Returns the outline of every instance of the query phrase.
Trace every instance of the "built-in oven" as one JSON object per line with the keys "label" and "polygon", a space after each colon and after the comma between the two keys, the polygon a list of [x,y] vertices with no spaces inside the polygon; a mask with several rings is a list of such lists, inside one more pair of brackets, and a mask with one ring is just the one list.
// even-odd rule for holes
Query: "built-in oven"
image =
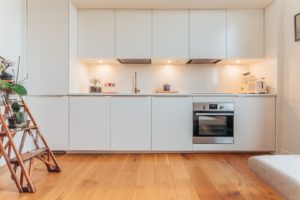
{"label": "built-in oven", "polygon": [[234,103],[193,103],[193,144],[234,144]]}

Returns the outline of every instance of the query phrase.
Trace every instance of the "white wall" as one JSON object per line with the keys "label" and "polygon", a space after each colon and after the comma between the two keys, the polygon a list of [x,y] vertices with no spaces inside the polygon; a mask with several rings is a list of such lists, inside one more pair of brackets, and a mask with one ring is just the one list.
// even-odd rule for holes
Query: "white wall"
{"label": "white wall", "polygon": [[255,75],[257,79],[258,78],[266,77],[266,82],[268,86],[269,93],[277,93],[278,88],[277,79],[277,73],[279,53],[279,49],[281,29],[280,23],[281,21],[281,11],[280,13],[281,5],[281,1],[276,1],[265,9],[265,43],[265,58],[261,61],[254,64],[250,65],[250,69],[251,73]]}
{"label": "white wall", "polygon": [[[23,42],[25,37],[25,10],[26,0],[0,0],[0,55],[16,63],[15,69],[16,68],[19,56],[21,56],[21,68],[22,76],[25,72],[25,43]],[[0,165],[4,165],[4,160],[0,158]],[[16,142],[20,140],[20,138],[16,138]]]}
{"label": "white wall", "polygon": [[283,9],[283,25],[282,29],[283,31],[282,46],[283,50],[282,59],[282,65],[279,73],[280,94],[281,103],[279,113],[280,111],[280,120],[281,152],[286,153],[300,153],[300,85],[300,42],[294,42],[294,15],[300,12],[300,0],[276,0],[278,1],[282,1]]}
{"label": "white wall", "polygon": [[21,56],[21,64],[20,68],[22,73],[21,78],[24,78],[25,68],[25,55],[23,50],[25,49],[25,42],[23,42],[25,37],[24,31],[25,29],[25,23],[23,23],[25,20],[25,9],[26,1],[18,0],[0,0],[0,55],[5,58],[9,59],[15,63],[14,69],[16,69],[18,61],[18,57]]}
{"label": "white wall", "polygon": [[89,76],[89,80],[92,78],[100,78],[104,82],[115,82],[117,91],[127,93],[132,91],[134,72],[138,72],[138,87],[142,93],[150,93],[159,88],[164,84],[167,83],[171,84],[173,90],[177,90],[180,92],[235,92],[240,92],[242,80],[242,73],[249,70],[248,65],[233,65],[231,66],[221,65],[155,65],[126,65],[114,64],[110,65],[88,65]]}

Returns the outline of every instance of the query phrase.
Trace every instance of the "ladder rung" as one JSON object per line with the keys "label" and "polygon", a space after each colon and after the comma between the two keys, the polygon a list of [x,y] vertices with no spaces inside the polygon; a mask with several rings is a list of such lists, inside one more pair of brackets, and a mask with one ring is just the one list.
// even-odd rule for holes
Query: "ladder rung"
{"label": "ladder rung", "polygon": [[[26,161],[32,158],[42,154],[48,151],[48,149],[46,148],[38,148],[40,149],[36,149],[23,154],[21,154],[21,159],[24,161]],[[18,164],[18,162],[17,158],[13,158],[9,161],[13,164]]]}
{"label": "ladder rung", "polygon": [[[6,137],[8,135],[6,133],[2,131],[1,133],[0,131],[0,139],[2,137]],[[13,137],[16,133],[17,132],[11,132],[11,134]]]}
{"label": "ladder rung", "polygon": [[10,132],[17,132],[26,131],[30,130],[37,129],[37,126],[28,126],[30,127],[22,128],[18,128],[10,129]]}

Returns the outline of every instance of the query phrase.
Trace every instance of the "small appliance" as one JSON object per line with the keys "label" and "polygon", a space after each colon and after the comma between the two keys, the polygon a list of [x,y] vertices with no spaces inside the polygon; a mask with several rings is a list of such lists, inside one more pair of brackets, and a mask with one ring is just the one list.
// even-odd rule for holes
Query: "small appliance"
{"label": "small appliance", "polygon": [[264,80],[264,78],[261,78],[263,79],[259,79],[254,81],[249,82],[247,88],[247,93],[250,94],[266,94],[267,92],[267,88],[266,84]]}

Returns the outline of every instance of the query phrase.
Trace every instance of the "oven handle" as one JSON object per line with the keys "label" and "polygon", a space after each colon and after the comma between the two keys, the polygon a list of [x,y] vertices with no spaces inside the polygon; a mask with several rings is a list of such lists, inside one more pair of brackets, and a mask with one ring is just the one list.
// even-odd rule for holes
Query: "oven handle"
{"label": "oven handle", "polygon": [[233,113],[197,113],[194,115],[199,116],[232,116],[235,114]]}

